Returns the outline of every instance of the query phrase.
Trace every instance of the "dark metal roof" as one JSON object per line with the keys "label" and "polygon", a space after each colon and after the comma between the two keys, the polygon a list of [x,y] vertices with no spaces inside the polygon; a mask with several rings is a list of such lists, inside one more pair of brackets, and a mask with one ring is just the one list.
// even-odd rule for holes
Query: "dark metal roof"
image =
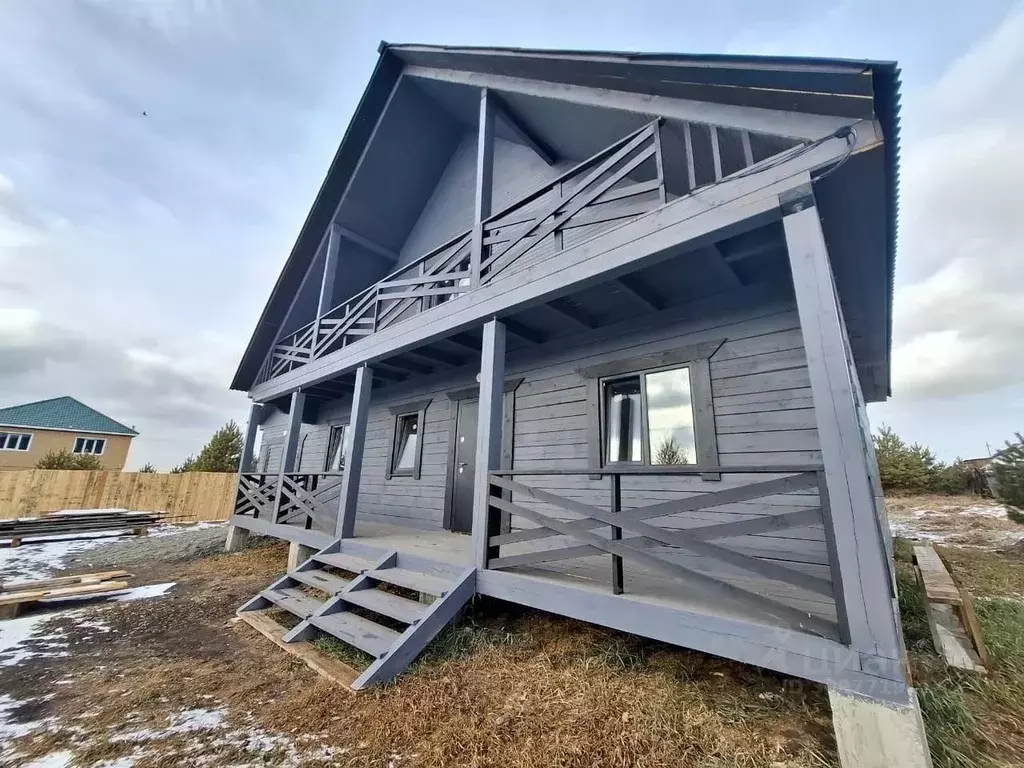
{"label": "dark metal roof", "polygon": [[887,208],[889,294],[887,344],[891,353],[892,295],[895,258],[898,194],[899,126],[899,70],[895,62],[802,57],[549,50],[404,44],[398,45],[380,42],[378,62],[309,213],[250,340],[231,385],[232,389],[249,390],[283,320],[289,305],[348,186],[404,65],[413,64],[570,83],[638,92],[654,92],[667,84],[728,89],[742,88],[798,94],[807,98],[830,97],[871,98],[886,141],[884,150],[887,170]]}

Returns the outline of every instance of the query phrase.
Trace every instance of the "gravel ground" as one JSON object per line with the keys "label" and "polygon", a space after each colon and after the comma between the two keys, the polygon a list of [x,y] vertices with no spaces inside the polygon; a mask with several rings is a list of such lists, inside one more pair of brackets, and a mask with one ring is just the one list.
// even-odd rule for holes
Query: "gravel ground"
{"label": "gravel ground", "polygon": [[[192,530],[167,532],[170,526],[162,526],[151,529],[150,535],[142,537],[131,536],[72,555],[63,561],[64,568],[77,570],[90,569],[135,567],[154,562],[173,562],[190,560],[223,552],[227,528],[224,524],[209,525],[203,524]],[[249,540],[248,547],[256,547],[275,541],[264,537],[254,537]]]}

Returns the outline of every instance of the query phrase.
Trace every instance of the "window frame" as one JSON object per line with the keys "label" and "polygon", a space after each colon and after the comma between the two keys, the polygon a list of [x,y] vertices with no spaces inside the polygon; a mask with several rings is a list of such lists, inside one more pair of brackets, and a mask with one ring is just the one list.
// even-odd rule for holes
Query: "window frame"
{"label": "window frame", "polygon": [[[32,440],[34,436],[32,433],[27,433],[0,431],[0,436],[4,437],[0,442],[0,450],[23,453],[31,450]],[[24,438],[29,438],[24,448],[19,447]],[[8,445],[13,439],[13,447],[8,447]]]}
{"label": "window frame", "polygon": [[[599,478],[601,469],[608,468],[638,466],[653,468],[661,465],[651,465],[646,391],[646,374],[687,367],[689,372],[691,400],[693,411],[697,466],[719,466],[719,458],[710,373],[710,359],[726,340],[718,339],[659,352],[619,359],[577,370],[578,374],[585,379],[587,394],[587,423],[588,461],[592,478]],[[634,376],[639,376],[641,388],[641,462],[608,462],[605,456],[605,384]],[[719,480],[722,476],[717,472],[703,472],[701,478],[707,480]]]}
{"label": "window frame", "polygon": [[[344,465],[346,457],[345,452],[345,440],[348,434],[349,422],[333,422],[328,425],[328,437],[323,469],[324,473],[333,472],[344,472]],[[340,429],[341,431],[341,451],[342,467],[333,469],[331,467],[333,441],[335,432]]]}
{"label": "window frame", "polygon": [[[75,437],[72,447],[72,453],[76,455],[81,455],[102,456],[105,452],[107,439],[100,437],[87,437],[79,435]],[[84,448],[91,442],[94,450],[88,451]],[[95,449],[97,443],[101,445],[98,453]],[[78,450],[79,441],[81,441],[82,449]]]}
{"label": "window frame", "polygon": [[[421,472],[424,440],[425,434],[425,414],[432,400],[428,399],[421,401],[409,402],[399,405],[390,407],[389,411],[392,416],[392,426],[390,432],[386,480],[390,480],[395,477],[409,477],[416,480],[420,480]],[[409,416],[417,416],[417,432],[418,438],[415,452],[413,469],[397,469],[398,434],[399,424],[402,418]]]}

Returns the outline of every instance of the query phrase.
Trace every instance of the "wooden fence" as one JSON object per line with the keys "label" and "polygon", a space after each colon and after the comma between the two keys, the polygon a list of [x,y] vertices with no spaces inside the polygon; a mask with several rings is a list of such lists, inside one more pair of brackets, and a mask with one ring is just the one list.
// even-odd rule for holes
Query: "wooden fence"
{"label": "wooden fence", "polygon": [[34,516],[44,512],[66,509],[93,509],[116,508],[138,511],[166,512],[172,522],[224,521],[235,507],[236,473],[203,473],[195,472],[172,474],[69,470],[22,470],[0,472],[0,519]]}

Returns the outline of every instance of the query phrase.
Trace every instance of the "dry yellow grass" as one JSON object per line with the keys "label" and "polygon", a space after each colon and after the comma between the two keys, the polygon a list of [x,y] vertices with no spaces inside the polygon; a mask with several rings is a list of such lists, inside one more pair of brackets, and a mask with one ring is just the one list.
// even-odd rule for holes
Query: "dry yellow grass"
{"label": "dry yellow grass", "polygon": [[[337,747],[331,759],[305,758],[302,765],[385,766],[584,766],[816,766],[833,764],[834,750],[827,700],[821,687],[541,613],[505,611],[507,606],[491,603],[480,606],[475,616],[440,636],[414,668],[392,685],[356,696],[330,685],[252,631],[227,626],[240,598],[264,585],[284,563],[280,547],[201,561],[158,576],[178,580],[183,592],[176,597],[125,604],[109,620],[117,629],[91,659],[85,651],[73,661],[48,661],[77,683],[62,689],[47,713],[69,721],[86,710],[96,715],[82,722],[91,734],[75,751],[83,765],[131,754],[134,744],[110,740],[131,713],[137,713],[132,727],[163,728],[170,713],[215,702],[228,708],[233,728],[251,727],[250,711],[259,727]],[[136,768],[177,765],[186,746],[180,733],[153,744],[163,755],[138,758]],[[67,743],[60,731],[25,745],[26,758],[41,756]],[[253,758],[232,747],[210,748],[214,766]]]}

